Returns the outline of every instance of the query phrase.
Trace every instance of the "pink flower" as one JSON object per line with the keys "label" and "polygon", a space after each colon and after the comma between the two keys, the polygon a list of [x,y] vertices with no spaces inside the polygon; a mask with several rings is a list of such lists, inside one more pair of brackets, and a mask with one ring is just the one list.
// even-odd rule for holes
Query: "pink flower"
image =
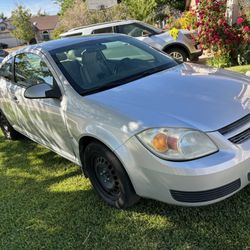
{"label": "pink flower", "polygon": [[243,23],[245,20],[244,18],[240,17],[237,19],[237,24],[239,25]]}
{"label": "pink flower", "polygon": [[246,27],[243,27],[243,31],[245,32],[249,32],[250,30],[250,28],[248,26],[244,26]]}

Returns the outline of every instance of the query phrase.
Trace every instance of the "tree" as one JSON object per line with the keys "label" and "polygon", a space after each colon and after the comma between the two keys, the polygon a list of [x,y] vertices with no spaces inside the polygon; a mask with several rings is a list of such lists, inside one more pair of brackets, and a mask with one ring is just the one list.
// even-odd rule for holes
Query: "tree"
{"label": "tree", "polygon": [[40,7],[36,14],[38,16],[45,16],[49,14],[44,10],[43,11]]}
{"label": "tree", "polygon": [[154,18],[155,14],[155,10],[157,5],[156,0],[124,0],[124,2],[128,7],[130,15],[134,18],[138,20],[149,22],[152,22]]}
{"label": "tree", "polygon": [[156,0],[158,6],[166,5],[170,5],[169,6],[174,8],[178,10],[184,11],[185,9],[185,5],[187,1],[183,0]]}
{"label": "tree", "polygon": [[28,43],[33,37],[34,39],[35,34],[34,32],[32,23],[30,21],[31,15],[30,11],[21,5],[18,5],[16,9],[12,11],[11,20],[12,20],[12,24],[15,28],[11,33],[18,39],[23,40]]}
{"label": "tree", "polygon": [[3,14],[5,13],[0,13],[0,20],[6,20],[8,18]]}
{"label": "tree", "polygon": [[[65,12],[74,5],[75,1],[76,0],[56,0],[55,2],[60,6],[60,10],[61,9],[59,14],[62,15],[64,15]],[[84,2],[84,0],[80,0],[83,2]]]}
{"label": "tree", "polygon": [[119,4],[105,10],[96,10],[90,11],[87,6],[86,2],[85,2],[81,0],[73,0],[75,1],[73,5],[65,11],[63,15],[60,16],[60,24],[57,29],[53,32],[53,38],[57,38],[60,33],[64,30],[68,30],[68,29],[91,24],[103,22],[107,22],[117,20],[127,19],[130,18],[127,6],[124,4]]}

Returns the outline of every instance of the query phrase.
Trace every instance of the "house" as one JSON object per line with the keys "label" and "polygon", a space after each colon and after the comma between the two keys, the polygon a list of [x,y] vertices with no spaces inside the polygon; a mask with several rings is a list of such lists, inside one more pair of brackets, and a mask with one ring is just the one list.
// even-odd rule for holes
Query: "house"
{"label": "house", "polygon": [[24,44],[24,42],[20,40],[15,38],[11,33],[11,32],[14,28],[11,24],[11,19],[6,19],[4,20],[0,19],[0,43],[3,43],[8,45],[9,48],[19,46],[23,44]]}
{"label": "house", "polygon": [[[51,39],[51,35],[54,29],[57,27],[59,19],[56,15],[51,16],[47,16],[43,15],[45,16],[35,16],[31,17],[31,24],[32,22],[34,28],[35,36],[33,39],[31,39],[30,43],[37,43],[49,40]],[[23,43],[25,42],[15,38],[10,32],[16,28],[11,24],[11,19],[1,20],[0,18],[0,43],[3,43],[8,45],[9,48],[19,46],[25,44]]]}
{"label": "house", "polygon": [[46,15],[42,16],[35,16],[31,17],[31,21],[34,27],[35,33],[35,39],[38,43],[43,41],[47,41],[51,39],[51,37],[53,30],[57,27],[59,20],[58,16],[57,15],[49,16]]}

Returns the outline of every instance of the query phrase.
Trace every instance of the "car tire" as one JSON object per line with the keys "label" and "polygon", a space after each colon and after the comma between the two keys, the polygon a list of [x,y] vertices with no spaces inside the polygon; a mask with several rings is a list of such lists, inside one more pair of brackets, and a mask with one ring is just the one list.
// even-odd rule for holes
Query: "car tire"
{"label": "car tire", "polygon": [[178,48],[172,48],[165,50],[166,53],[176,60],[184,62],[186,62],[188,57],[187,53],[182,49]]}
{"label": "car tire", "polygon": [[20,138],[21,138],[21,134],[14,129],[8,121],[7,119],[1,111],[0,112],[0,127],[3,133],[5,138],[8,140],[16,140]]}
{"label": "car tire", "polygon": [[199,61],[199,57],[195,57],[189,60],[192,62],[194,62],[194,63]]}
{"label": "car tire", "polygon": [[135,204],[139,199],[135,192],[130,180],[126,172],[121,163],[118,159],[107,147],[102,144],[98,142],[91,142],[86,148],[84,152],[84,163],[85,169],[90,180],[94,188],[98,194],[108,205],[121,209],[127,208]]}

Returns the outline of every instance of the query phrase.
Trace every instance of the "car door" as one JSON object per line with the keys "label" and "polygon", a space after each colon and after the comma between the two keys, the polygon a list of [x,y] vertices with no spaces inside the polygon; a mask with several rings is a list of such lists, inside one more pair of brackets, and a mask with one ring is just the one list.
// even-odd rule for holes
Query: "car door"
{"label": "car door", "polygon": [[22,124],[22,132],[32,139],[43,144],[48,147],[59,153],[70,160],[74,160],[74,155],[70,137],[65,120],[65,112],[64,107],[66,107],[66,99],[63,94],[61,99],[48,98],[42,99],[28,99],[24,97],[24,93],[27,88],[36,84],[45,83],[53,87],[60,84],[59,80],[49,63],[44,55],[39,52],[35,52],[33,53],[24,53],[16,55],[14,64],[15,68],[14,73],[15,77],[15,81],[18,87],[15,91],[16,98],[18,99],[17,110],[17,114],[21,124]]}
{"label": "car door", "polygon": [[17,105],[18,101],[15,96],[15,93],[17,86],[15,85],[13,73],[13,64],[14,58],[11,58],[3,64],[0,69],[0,108],[3,113],[7,119],[15,129],[19,130],[20,129],[17,114]]}

